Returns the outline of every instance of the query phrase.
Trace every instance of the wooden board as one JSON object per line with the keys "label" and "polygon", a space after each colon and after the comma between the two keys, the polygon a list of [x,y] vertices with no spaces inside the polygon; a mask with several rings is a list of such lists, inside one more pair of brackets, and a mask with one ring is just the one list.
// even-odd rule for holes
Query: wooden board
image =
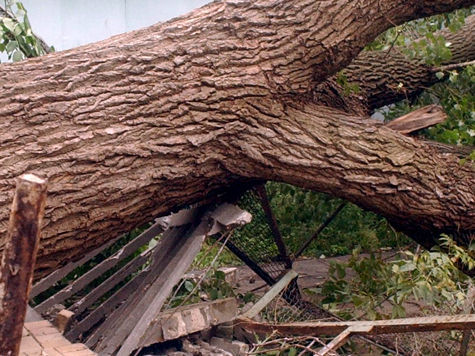
{"label": "wooden board", "polygon": [[[475,328],[475,314],[465,314],[463,315],[423,317],[370,321],[314,322],[303,322],[276,324],[259,323],[248,319],[240,318],[237,322],[239,325],[247,330],[263,334],[270,333],[275,331],[283,335],[337,335],[341,333],[346,329],[352,327],[354,331],[353,334],[365,334],[372,335],[379,334],[432,331],[453,330],[466,330]],[[372,328],[367,332],[361,332],[367,326]]]}
{"label": "wooden board", "polygon": [[275,298],[288,286],[290,282],[299,275],[293,270],[288,271],[277,283],[273,285],[271,289],[260,299],[245,313],[243,315],[244,318],[254,318],[258,314]]}
{"label": "wooden board", "polygon": [[56,270],[39,281],[33,285],[29,298],[31,299],[50,288],[56,283],[65,277],[75,269],[80,266],[81,266],[118,241],[124,235],[121,235],[92,251],[78,261],[72,262],[68,264],[62,268]]}

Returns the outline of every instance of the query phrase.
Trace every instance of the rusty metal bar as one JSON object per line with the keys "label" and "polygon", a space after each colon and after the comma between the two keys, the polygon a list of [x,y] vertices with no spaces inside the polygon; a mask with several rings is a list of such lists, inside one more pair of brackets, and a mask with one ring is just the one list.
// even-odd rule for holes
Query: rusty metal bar
{"label": "rusty metal bar", "polygon": [[40,232],[46,199],[46,192],[47,184],[45,180],[31,174],[25,174],[18,178],[10,216],[6,243],[0,265],[0,355],[18,355],[29,295],[39,242]]}
{"label": "rusty metal bar", "polygon": [[313,242],[326,227],[327,227],[346,205],[346,202],[342,202],[330,216],[320,225],[315,233],[306,241],[305,242],[294,256],[294,260],[296,259],[307,249],[311,242]]}
{"label": "rusty metal bar", "polygon": [[254,188],[260,199],[263,209],[268,221],[271,230],[282,261],[284,261],[287,269],[292,268],[292,261],[289,256],[284,242],[281,234],[276,220],[271,208],[267,193],[264,185],[260,185]]}

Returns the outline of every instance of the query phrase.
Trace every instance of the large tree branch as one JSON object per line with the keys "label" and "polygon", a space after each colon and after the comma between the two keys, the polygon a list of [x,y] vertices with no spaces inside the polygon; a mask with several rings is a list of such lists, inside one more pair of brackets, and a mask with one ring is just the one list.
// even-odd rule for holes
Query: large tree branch
{"label": "large tree branch", "polygon": [[[425,64],[422,59],[414,58],[408,58],[399,48],[395,47],[389,53],[385,51],[367,51],[360,53],[344,71],[350,83],[357,84],[361,91],[358,95],[363,96],[370,111],[406,98],[412,98],[428,87],[440,81],[436,76],[434,68]],[[475,14],[466,18],[466,24],[456,34],[447,30],[439,32],[451,43],[450,48],[453,56],[443,64],[456,64],[475,60]]]}
{"label": "large tree branch", "polygon": [[117,36],[109,40],[19,63],[0,65],[0,237],[5,230],[15,177],[25,172],[38,172],[49,179],[50,189],[38,262],[39,275],[50,271],[67,258],[78,258],[86,251],[117,235],[170,210],[202,199],[248,179],[274,179],[334,194],[381,213],[404,226],[420,226],[419,231],[473,230],[473,171],[458,165],[454,157],[442,158],[423,144],[355,116],[309,104],[310,88],[345,65],[367,42],[393,24],[472,4],[473,0],[404,1],[386,0],[355,1],[273,0],[229,1],[210,4],[183,17],[139,31]]}
{"label": "large tree branch", "polygon": [[[339,111],[309,104],[278,107],[275,103],[266,103],[262,101],[249,103],[248,117],[256,118],[250,124],[249,130],[244,130],[226,144],[239,154],[236,159],[226,161],[226,167],[234,173],[245,176],[263,178],[288,182],[306,188],[326,192],[353,202],[358,205],[387,217],[425,246],[432,245],[439,232],[475,231],[475,188],[473,184],[475,175],[472,167],[461,167],[456,157],[439,154],[425,144],[394,131],[369,118],[351,116]],[[270,116],[259,120],[258,113],[268,112]]]}

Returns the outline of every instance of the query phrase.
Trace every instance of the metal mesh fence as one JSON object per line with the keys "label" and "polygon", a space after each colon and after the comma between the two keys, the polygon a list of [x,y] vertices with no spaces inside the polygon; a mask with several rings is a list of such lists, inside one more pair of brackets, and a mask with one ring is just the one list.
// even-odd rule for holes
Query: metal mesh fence
{"label": "metal mesh fence", "polygon": [[[241,259],[269,285],[276,283],[286,272],[289,266],[279,250],[276,242],[277,238],[271,228],[269,218],[265,213],[262,203],[262,199],[255,190],[251,189],[242,196],[237,203],[239,207],[251,213],[253,217],[252,222],[234,231],[227,243],[227,247]],[[312,303],[304,299],[301,293],[296,278],[289,285],[280,296],[274,299],[261,313],[261,317],[264,321],[277,323],[310,320],[318,320],[332,318],[330,314]]]}

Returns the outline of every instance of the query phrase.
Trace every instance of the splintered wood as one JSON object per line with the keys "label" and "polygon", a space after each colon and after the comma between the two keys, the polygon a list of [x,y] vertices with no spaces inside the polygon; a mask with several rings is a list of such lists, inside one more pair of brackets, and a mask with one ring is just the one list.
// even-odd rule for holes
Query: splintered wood
{"label": "splintered wood", "polygon": [[417,110],[411,112],[392,121],[385,125],[387,127],[400,132],[406,134],[421,130],[428,127],[433,126],[446,120],[447,116],[441,107],[437,105],[430,105],[421,108]]}

